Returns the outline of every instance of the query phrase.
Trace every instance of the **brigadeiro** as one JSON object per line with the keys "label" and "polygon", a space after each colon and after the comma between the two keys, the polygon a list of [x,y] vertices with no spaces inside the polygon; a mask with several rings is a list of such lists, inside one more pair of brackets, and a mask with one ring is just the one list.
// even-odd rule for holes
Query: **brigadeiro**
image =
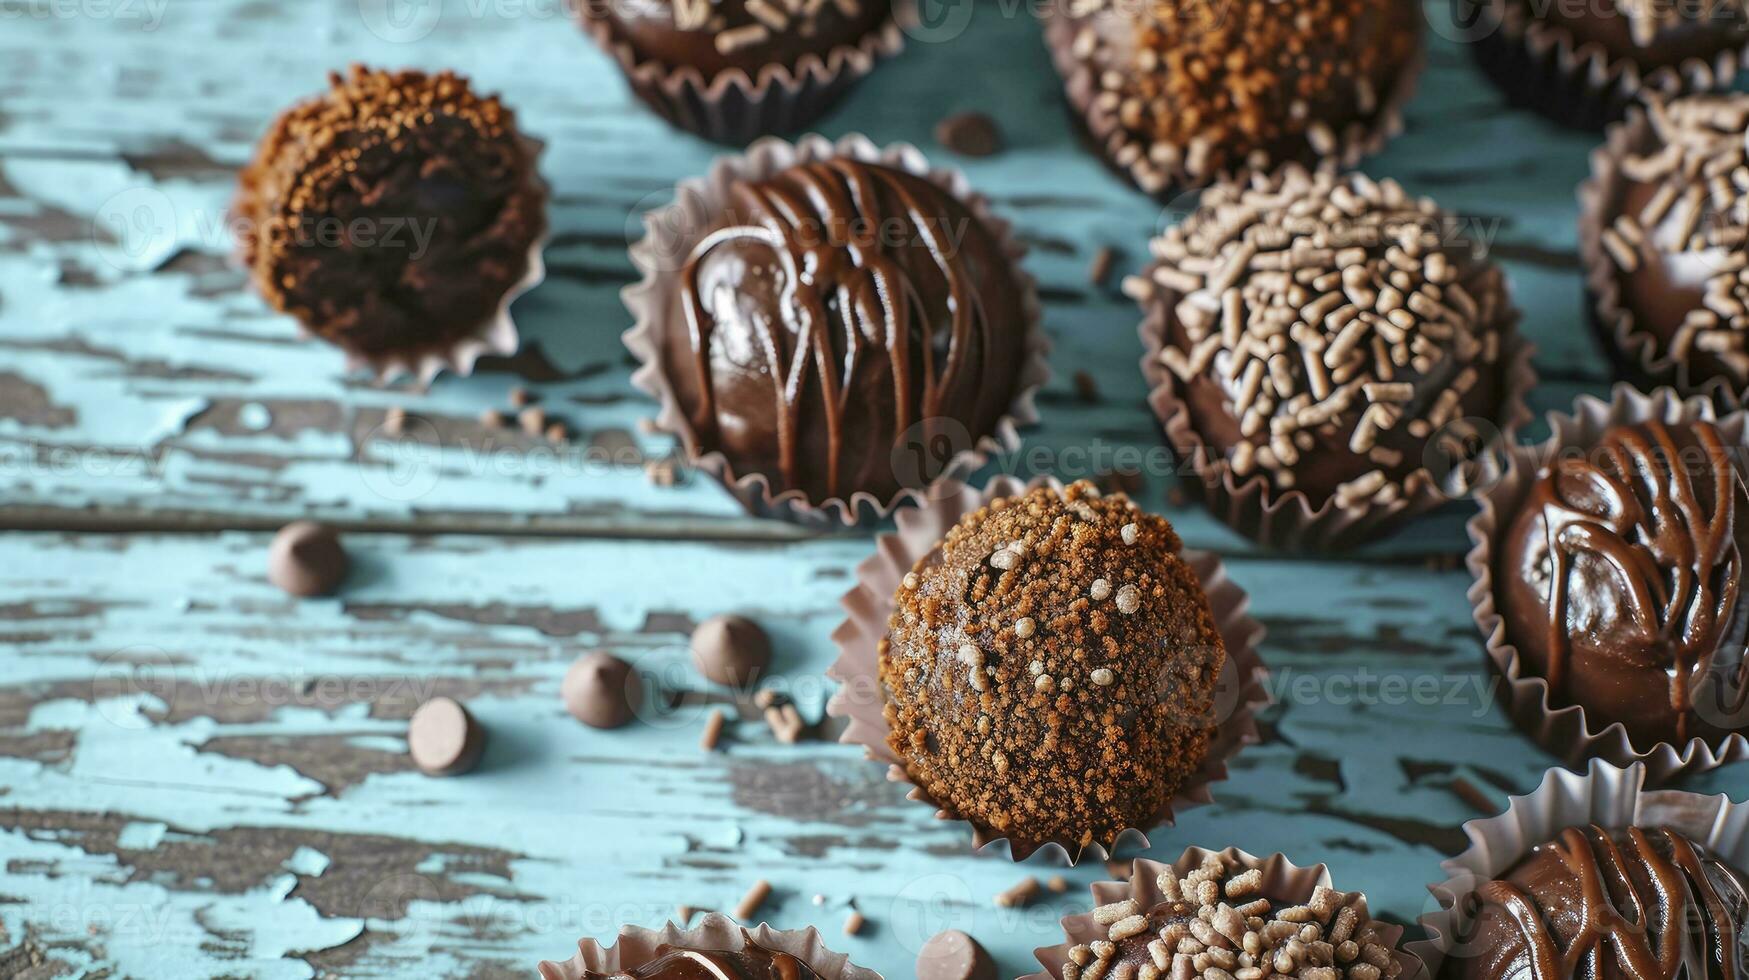
{"label": "brigadeiro", "polygon": [[641,678],[631,664],[609,653],[598,651],[580,656],[567,671],[561,685],[561,698],[568,712],[579,721],[597,729],[614,729],[626,725],[635,717],[642,700],[643,691]]}
{"label": "brigadeiro", "polygon": [[1641,0],[1572,0],[1457,0],[1452,7],[1452,26],[1461,31],[1479,65],[1512,103],[1535,111],[1560,124],[1583,129],[1599,129],[1619,119],[1639,100],[1730,87],[1749,56],[1749,15],[1742,0],[1694,0],[1690,2],[1648,2]]}
{"label": "brigadeiro", "polygon": [[1655,780],[1749,756],[1749,687],[1744,672],[1744,636],[1749,627],[1742,568],[1749,543],[1749,497],[1745,497],[1746,418],[1740,411],[1720,418],[1705,399],[1680,400],[1667,388],[1646,396],[1623,385],[1610,403],[1582,397],[1571,415],[1551,415],[1555,435],[1546,443],[1513,451],[1502,480],[1483,497],[1481,513],[1471,523],[1470,568],[1477,578],[1470,593],[1492,662],[1509,683],[1507,703],[1515,721],[1572,764],[1594,755],[1620,764],[1645,760]]}
{"label": "brigadeiro", "polygon": [[1592,155],[1592,177],[1581,189],[1580,240],[1595,328],[1625,375],[1646,388],[1668,384],[1684,395],[1706,395],[1723,406],[1739,404],[1749,385],[1749,186],[1749,153],[1744,146],[1749,127],[1749,94],[1691,96],[1634,110],[1626,122],[1610,129],[1606,145]]}
{"label": "brigadeiro", "polygon": [[518,340],[507,310],[512,299],[540,279],[547,192],[535,169],[538,145],[519,134],[514,114],[495,97],[476,94],[466,79],[451,72],[382,71],[355,66],[344,76],[330,74],[330,89],[280,114],[242,174],[236,204],[242,258],[257,289],[275,309],[294,315],[304,330],[347,351],[350,367],[367,366],[381,377],[407,371],[425,381],[444,367],[466,374],[483,353],[511,354]]}
{"label": "brigadeiro", "polygon": [[604,947],[592,939],[580,939],[577,953],[565,962],[541,962],[538,969],[543,980],[780,980],[882,980],[879,973],[850,964],[847,956],[827,950],[815,928],[779,931],[765,924],[749,930],[722,914],[709,913],[693,929],[670,923],[658,931],[632,926],[622,927],[614,944]]}
{"label": "brigadeiro", "polygon": [[[1174,804],[1207,800],[1206,786],[1252,729],[1262,668],[1253,651],[1257,627],[1242,616],[1243,602],[1210,561],[1186,553],[1168,521],[1140,510],[1123,495],[1104,496],[1088,481],[1062,487],[1046,483],[1014,495],[1003,482],[982,505],[962,494],[934,506],[858,573],[865,585],[844,600],[853,621],[834,635],[845,653],[831,673],[848,684],[830,708],[855,720],[844,738],[868,744],[880,735],[879,758],[890,760],[932,805],[976,828],[980,843],[1006,837],[1017,860],[1052,844],[1073,859],[1091,847],[1107,854],[1123,835],[1171,821]],[[879,698],[868,698],[865,683],[872,576],[898,558],[910,559],[885,602],[886,626],[872,644]],[[917,530],[958,511],[932,546],[913,547]],[[878,705],[880,730],[865,729]]]}
{"label": "brigadeiro", "polygon": [[1047,375],[1035,284],[1017,265],[1022,250],[960,175],[930,169],[918,150],[904,145],[881,149],[853,135],[834,144],[813,136],[797,145],[763,140],[742,157],[720,158],[705,179],[681,184],[675,205],[647,217],[648,234],[632,251],[644,278],[624,295],[637,321],[625,342],[642,363],[633,381],[663,401],[657,426],[680,437],[693,464],[720,479],[749,510],[806,521],[849,523],[882,516],[938,480],[976,468],[993,449],[1018,447],[1017,426],[1035,420],[1032,397]]}
{"label": "brigadeiro", "polygon": [[1646,790],[1644,766],[1621,769],[1596,761],[1585,774],[1552,769],[1536,791],[1514,799],[1505,815],[1464,824],[1470,847],[1441,865],[1447,879],[1431,888],[1437,904],[1420,921],[1431,938],[1409,947],[1428,963],[1436,980],[1516,980],[1522,978],[1717,980],[1743,977],[1749,968],[1749,833],[1749,807],[1720,795]]}
{"label": "brigadeiro", "polygon": [[910,10],[908,0],[586,0],[578,6],[584,28],[616,61],[637,96],[671,124],[717,142],[742,145],[759,136],[801,130],[827,111],[878,64],[903,50],[903,37],[898,18]]}
{"label": "brigadeiro", "polygon": [[1145,859],[1135,861],[1126,880],[1093,884],[1094,910],[1063,919],[1067,942],[1035,951],[1046,972],[1022,980],[1092,980],[1096,978],[1241,977],[1277,976],[1307,980],[1388,980],[1419,976],[1421,961],[1396,947],[1404,929],[1371,918],[1364,894],[1336,890],[1324,865],[1299,869],[1280,854],[1259,858],[1233,847],[1219,853],[1191,847],[1172,866]]}
{"label": "brigadeiro", "polygon": [[1401,110],[1421,65],[1421,16],[1417,6],[1389,0],[1309,0],[1286,10],[1274,0],[1240,0],[1215,7],[1193,0],[1154,0],[1138,3],[1115,0],[1056,0],[1046,5],[1046,37],[1071,104],[1095,148],[1146,192],[1155,194],[1207,184],[1221,174],[1270,169],[1287,162],[1352,166],[1401,128]]}
{"label": "brigadeiro", "polygon": [[1489,447],[1509,441],[1512,431],[1530,417],[1522,398],[1534,381],[1504,274],[1484,256],[1468,223],[1392,182],[1288,167],[1279,174],[1215,186],[1204,193],[1199,210],[1152,242],[1154,263],[1125,287],[1143,306],[1144,371],[1170,446],[1191,463],[1197,479],[1189,481],[1219,519],[1252,538],[1278,548],[1330,552],[1365,543],[1464,491]]}

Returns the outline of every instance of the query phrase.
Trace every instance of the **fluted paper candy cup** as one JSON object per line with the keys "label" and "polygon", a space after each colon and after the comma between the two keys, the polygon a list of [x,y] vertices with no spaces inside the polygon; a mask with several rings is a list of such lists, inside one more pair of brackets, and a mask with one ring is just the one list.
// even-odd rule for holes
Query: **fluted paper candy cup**
{"label": "fluted paper candy cup", "polygon": [[[1301,869],[1279,853],[1258,857],[1234,847],[1217,852],[1191,846],[1171,866],[1148,859],[1136,859],[1129,882],[1101,881],[1090,886],[1095,909],[1132,899],[1145,911],[1167,900],[1158,883],[1162,872],[1171,871],[1174,877],[1181,880],[1216,855],[1237,874],[1257,870],[1261,876],[1261,884],[1254,896],[1269,899],[1275,908],[1307,904],[1319,887],[1334,888],[1331,876],[1323,863]],[[1061,980],[1071,947],[1107,939],[1110,925],[1097,922],[1092,911],[1064,917],[1061,922],[1067,942],[1035,949],[1035,956],[1045,969],[1021,980]],[[1425,975],[1419,958],[1399,946],[1404,927],[1371,920],[1383,945],[1388,945],[1399,968],[1398,978],[1408,980]],[[1361,895],[1356,909],[1365,912],[1365,898]]]}
{"label": "fluted paper candy cup", "polygon": [[[967,477],[997,453],[1013,452],[1021,446],[1018,429],[1037,423],[1036,393],[1049,380],[1048,349],[1035,282],[1021,264],[1026,249],[959,171],[932,168],[921,151],[905,143],[880,147],[858,133],[832,141],[813,134],[793,144],[775,139],[760,139],[743,154],[719,156],[705,176],[680,182],[673,204],[644,216],[646,234],[630,251],[642,279],[622,291],[623,300],[637,322],[622,338],[639,363],[632,382],[661,403],[656,427],[679,438],[691,466],[717,479],[743,507],[756,516],[776,517],[823,529],[880,522],[902,506],[927,501],[941,485]],[[1020,303],[1023,320],[1013,331],[1023,354],[1008,408],[988,433],[953,432],[944,451],[920,444],[923,423],[913,426],[891,457],[902,488],[886,498],[860,491],[841,498],[815,500],[799,489],[776,492],[765,474],[738,472],[721,451],[704,451],[678,400],[661,353],[660,330],[667,295],[678,288],[685,258],[709,231],[713,217],[728,206],[733,184],[765,179],[793,166],[840,157],[888,166],[932,182],[962,203],[988,230],[1012,265],[1021,289]],[[944,432],[953,420],[924,420],[942,422]]]}
{"label": "fluted paper candy cup", "polygon": [[[1495,552],[1532,489],[1541,467],[1564,451],[1592,450],[1612,426],[1657,420],[1669,425],[1705,420],[1715,422],[1727,445],[1740,452],[1749,451],[1749,414],[1738,412],[1721,415],[1706,398],[1681,399],[1669,388],[1661,388],[1648,395],[1619,384],[1608,403],[1586,395],[1577,400],[1571,413],[1549,413],[1552,437],[1537,446],[1518,446],[1510,452],[1502,479],[1478,498],[1482,509],[1466,526],[1473,546],[1465,561],[1474,578],[1468,593],[1474,619],[1485,641],[1487,656],[1506,685],[1501,698],[1510,718],[1544,747],[1575,767],[1594,757],[1620,765],[1643,763],[1649,782],[1663,782],[1678,775],[1708,770],[1732,761],[1749,758],[1749,740],[1740,729],[1713,744],[1698,736],[1681,745],[1664,742],[1636,744],[1620,722],[1606,726],[1594,722],[1581,704],[1556,705],[1548,681],[1533,671],[1509,637],[1495,598]],[[1703,697],[1698,704],[1716,703]],[[1749,728],[1749,717],[1740,722]]]}
{"label": "fluted paper candy cup", "polygon": [[665,945],[706,950],[739,951],[750,937],[756,945],[796,957],[824,980],[882,980],[880,973],[850,964],[847,956],[827,949],[816,929],[778,931],[765,924],[747,930],[725,915],[708,913],[695,928],[683,928],[670,922],[658,931],[632,926],[622,928],[614,944],[604,947],[592,939],[580,939],[577,954],[564,962],[543,961],[538,967],[542,980],[582,980],[585,972],[608,973],[633,970],[656,959],[658,948]]}
{"label": "fluted paper candy cup", "polygon": [[[915,563],[929,554],[961,518],[998,498],[1018,495],[1037,485],[1063,489],[1055,479],[1041,478],[1027,484],[1005,475],[994,480],[982,491],[966,486],[944,487],[927,506],[897,514],[895,532],[877,538],[875,554],[857,568],[856,585],[840,600],[848,615],[832,636],[841,654],[827,674],[844,685],[829,701],[827,712],[848,722],[839,741],[862,746],[870,759],[887,765],[889,781],[911,782],[901,760],[886,743],[890,730],[884,716],[878,648],[894,608],[894,594]],[[1248,614],[1249,597],[1228,578],[1220,559],[1208,553],[1187,550],[1181,554],[1199,578],[1228,655],[1216,690],[1217,731],[1199,771],[1141,826],[1123,830],[1113,845],[1148,847],[1147,831],[1174,822],[1177,811],[1212,802],[1211,783],[1226,779],[1228,762],[1246,745],[1259,740],[1255,715],[1268,706],[1267,671],[1257,651],[1264,628]],[[1042,851],[1048,860],[1072,864],[1090,855],[1101,861],[1109,854],[1098,842],[1082,847],[1076,840],[1022,841],[969,822],[974,850],[1006,842],[1011,860],[1020,861]],[[939,820],[962,819],[913,784],[908,797],[936,810]]]}
{"label": "fluted paper candy cup", "polygon": [[1444,880],[1429,886],[1431,905],[1418,921],[1430,938],[1408,946],[1437,977],[1446,958],[1465,955],[1474,908],[1470,898],[1480,886],[1504,874],[1538,846],[1554,839],[1566,828],[1594,824],[1611,831],[1641,828],[1669,827],[1701,845],[1726,864],[1740,871],[1749,871],[1749,805],[1724,797],[1674,791],[1648,791],[1648,768],[1639,762],[1625,768],[1594,760],[1585,774],[1551,768],[1538,788],[1526,796],[1511,797],[1506,811],[1497,816],[1469,821],[1462,827],[1470,846],[1440,865]]}

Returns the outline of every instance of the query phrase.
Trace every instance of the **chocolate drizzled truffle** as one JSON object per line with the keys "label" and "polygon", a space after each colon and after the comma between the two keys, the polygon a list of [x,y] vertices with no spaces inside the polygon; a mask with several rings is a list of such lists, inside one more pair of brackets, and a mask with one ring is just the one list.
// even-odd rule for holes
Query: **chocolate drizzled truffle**
{"label": "chocolate drizzled truffle", "polygon": [[1071,946],[1059,980],[1099,980],[1126,976],[1140,980],[1279,976],[1318,980],[1379,980],[1398,976],[1401,970],[1389,942],[1380,935],[1363,896],[1318,886],[1305,904],[1283,903],[1264,894],[1264,871],[1227,864],[1220,854],[1209,854],[1202,865],[1181,878],[1170,868],[1159,874],[1156,886],[1163,900],[1147,909],[1131,898],[1093,909],[1093,921],[1107,932],[1104,939]]}
{"label": "chocolate drizzled truffle", "polygon": [[1439,980],[1506,980],[1520,977],[1607,980],[1654,977],[1688,980],[1742,978],[1748,969],[1740,939],[1749,922],[1749,879],[1679,832],[1668,828],[1632,828],[1616,834],[1595,825],[1565,829],[1555,841],[1540,845],[1501,878],[1481,884],[1475,895],[1479,906],[1462,951],[1445,958]]}
{"label": "chocolate drizzled truffle", "polygon": [[1420,50],[1420,17],[1414,7],[1386,0],[1303,0],[1287,10],[1272,0],[1247,0],[1214,6],[1188,0],[1057,0],[1046,32],[1073,102],[1084,115],[1088,133],[1110,161],[1149,193],[1208,183],[1218,175],[1245,168],[1265,170],[1284,162],[1356,161],[1361,143],[1382,135],[1393,97],[1413,72]]}
{"label": "chocolate drizzled truffle", "polygon": [[1710,422],[1671,426],[1649,421],[1608,429],[1598,446],[1582,455],[1565,453],[1543,468],[1501,544],[1494,573],[1496,605],[1503,617],[1507,639],[1523,654],[1528,668],[1547,680],[1554,706],[1583,705],[1593,731],[1620,722],[1638,747],[1699,737],[1714,741],[1720,732],[1709,720],[1740,716],[1748,691],[1741,676],[1745,622],[1741,584],[1749,527],[1749,507],[1736,453]]}
{"label": "chocolate drizzled truffle", "polygon": [[1154,265],[1125,285],[1160,326],[1157,376],[1188,415],[1194,437],[1235,482],[1262,479],[1269,494],[1303,492],[1313,510],[1436,498],[1426,460],[1441,452],[1454,464],[1470,454],[1485,432],[1468,419],[1503,420],[1509,343],[1516,322],[1503,275],[1465,236],[1462,221],[1388,180],[1315,174],[1291,166],[1279,174],[1210,188],[1197,212],[1153,242]]}
{"label": "chocolate drizzled truffle", "polygon": [[759,946],[743,929],[744,943],[740,950],[697,949],[669,944],[659,946],[653,959],[635,968],[610,973],[584,970],[582,974],[584,980],[726,980],[818,980],[818,974],[808,965],[793,955]]}
{"label": "chocolate drizzled truffle", "polygon": [[1583,218],[1593,274],[1608,278],[1598,322],[1607,344],[1618,352],[1628,373],[1646,384],[1671,384],[1684,394],[1701,394],[1720,382],[1734,398],[1749,389],[1749,162],[1749,95],[1693,96],[1647,107],[1645,117],[1631,123],[1625,153],[1613,157],[1606,150],[1598,165],[1608,170]]}
{"label": "chocolate drizzled truffle", "polygon": [[1227,654],[1197,578],[1180,555],[1181,541],[1165,519],[1143,513],[1124,497],[1102,497],[1085,481],[1059,492],[1046,486],[1012,498],[1000,498],[966,517],[906,575],[878,653],[890,745],[911,778],[938,807],[1020,842],[1108,846],[1125,828],[1146,827],[1205,760],[1217,722],[1213,693]]}
{"label": "chocolate drizzled truffle", "polygon": [[275,309],[292,314],[314,335],[368,357],[389,353],[442,350],[493,321],[504,298],[529,272],[530,251],[545,229],[545,191],[537,178],[533,147],[518,134],[514,114],[495,97],[479,96],[458,74],[378,71],[355,65],[345,77],[333,73],[328,91],[288,110],[277,119],[241,176],[235,211],[247,228],[241,236],[242,256],[256,287]]}
{"label": "chocolate drizzled truffle", "polygon": [[798,490],[813,505],[865,492],[884,502],[904,487],[931,481],[939,445],[963,450],[995,431],[1015,395],[1028,350],[1025,297],[1031,289],[1013,266],[1001,238],[963,202],[928,179],[883,164],[834,157],[789,167],[766,179],[735,181],[728,204],[691,242],[653,324],[660,365],[686,421],[682,436],[692,454],[722,453],[733,480],[759,473],[769,482],[772,495]]}
{"label": "chocolate drizzled truffle", "polygon": [[1545,3],[1532,0],[1462,0],[1454,6],[1454,24],[1479,35],[1470,47],[1481,67],[1514,104],[1533,109],[1564,125],[1594,129],[1621,118],[1627,107],[1647,97],[1730,87],[1742,64],[1749,37],[1749,9],[1742,0],[1697,0],[1681,3],[1652,0],[1602,0],[1590,3]]}

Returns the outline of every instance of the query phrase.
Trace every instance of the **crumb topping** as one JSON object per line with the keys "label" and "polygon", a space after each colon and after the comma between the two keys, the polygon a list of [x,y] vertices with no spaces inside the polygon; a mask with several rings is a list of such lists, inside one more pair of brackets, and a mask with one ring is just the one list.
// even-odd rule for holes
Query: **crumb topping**
{"label": "crumb topping", "polygon": [[1214,853],[1182,879],[1169,869],[1158,876],[1157,885],[1164,901],[1146,910],[1133,898],[1094,909],[1093,922],[1108,929],[1106,939],[1071,947],[1060,980],[1195,980],[1261,980],[1272,975],[1310,980],[1390,980],[1402,970],[1369,914],[1364,896],[1319,886],[1305,904],[1283,905],[1264,897],[1261,869],[1244,869]]}
{"label": "crumb topping", "polygon": [[1217,5],[1191,0],[1062,0],[1077,26],[1070,53],[1092,71],[1098,91],[1091,109],[1118,120],[1126,140],[1115,152],[1115,163],[1129,170],[1144,190],[1155,193],[1183,176],[1198,184],[1242,165],[1262,168],[1271,161],[1339,155],[1350,128],[1365,132],[1417,52],[1418,36],[1411,9],[1391,0],[1245,0]]}
{"label": "crumb topping", "polygon": [[1085,480],[1058,492],[1047,487],[995,501],[965,518],[907,575],[879,653],[891,747],[905,760],[909,775],[938,805],[987,828],[1024,841],[1109,845],[1123,829],[1144,825],[1201,766],[1216,726],[1213,694],[1227,654],[1196,576],[1180,556],[1181,542],[1167,520],[1141,512],[1126,496],[1105,497]]}

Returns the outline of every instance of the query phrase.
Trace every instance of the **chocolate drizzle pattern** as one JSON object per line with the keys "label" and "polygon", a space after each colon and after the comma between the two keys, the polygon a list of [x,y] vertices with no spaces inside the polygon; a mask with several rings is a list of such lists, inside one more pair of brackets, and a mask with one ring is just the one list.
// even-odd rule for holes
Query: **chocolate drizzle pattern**
{"label": "chocolate drizzle pattern", "polygon": [[777,490],[802,489],[817,501],[865,491],[881,496],[899,489],[894,453],[913,443],[931,453],[942,435],[955,443],[988,434],[1009,403],[1022,356],[1020,286],[995,237],[961,204],[930,182],[882,165],[838,158],[793,167],[767,180],[736,184],[727,215],[692,250],[681,272],[684,346],[670,338],[670,370],[700,447],[721,450],[738,469],[765,473]]}
{"label": "chocolate drizzle pattern", "polygon": [[792,955],[758,946],[748,936],[742,949],[737,951],[701,950],[665,945],[659,947],[655,959],[637,968],[611,973],[585,971],[584,980],[817,980],[818,974]]}
{"label": "chocolate drizzle pattern", "polygon": [[1666,425],[1650,422],[1610,430],[1597,450],[1585,459],[1565,459],[1534,487],[1526,509],[1542,518],[1548,558],[1546,678],[1553,692],[1565,696],[1573,666],[1574,635],[1588,628],[1574,608],[1592,601],[1573,592],[1597,579],[1573,574],[1582,555],[1605,564],[1622,625],[1616,642],[1641,643],[1651,669],[1668,673],[1667,690],[1678,742],[1695,735],[1693,692],[1697,671],[1705,669],[1722,644],[1738,608],[1742,560],[1736,533],[1737,504],[1743,489],[1719,430],[1703,422],[1692,425],[1693,444],[1681,446]]}
{"label": "chocolate drizzle pattern", "polygon": [[1481,902],[1481,921],[1470,945],[1476,954],[1449,959],[1441,977],[1519,977],[1535,980],[1630,978],[1637,980],[1738,980],[1744,976],[1743,926],[1749,899],[1749,883],[1697,844],[1673,830],[1632,828],[1618,837],[1595,825],[1565,829],[1554,842],[1541,846],[1503,878],[1483,884],[1476,893]]}

